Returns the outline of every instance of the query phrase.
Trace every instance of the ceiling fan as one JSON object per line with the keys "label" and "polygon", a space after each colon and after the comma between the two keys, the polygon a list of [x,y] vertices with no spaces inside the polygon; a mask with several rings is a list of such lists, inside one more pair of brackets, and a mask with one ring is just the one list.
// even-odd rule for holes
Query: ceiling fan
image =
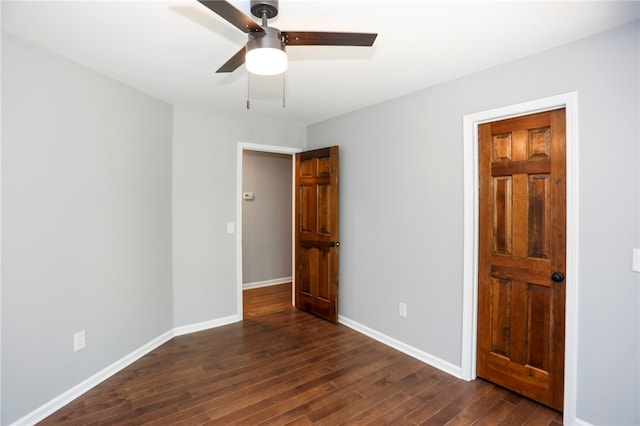
{"label": "ceiling fan", "polygon": [[245,46],[241,49],[215,72],[224,73],[232,72],[246,62],[247,69],[251,74],[274,75],[284,72],[287,67],[287,57],[285,51],[285,46],[307,46],[312,45],[335,46],[372,46],[377,36],[375,33],[327,32],[303,31],[281,31],[277,28],[268,26],[268,19],[278,16],[278,0],[251,0],[250,7],[252,14],[256,17],[261,19],[261,25],[225,0],[197,0],[202,4],[244,32],[248,34],[248,40]]}

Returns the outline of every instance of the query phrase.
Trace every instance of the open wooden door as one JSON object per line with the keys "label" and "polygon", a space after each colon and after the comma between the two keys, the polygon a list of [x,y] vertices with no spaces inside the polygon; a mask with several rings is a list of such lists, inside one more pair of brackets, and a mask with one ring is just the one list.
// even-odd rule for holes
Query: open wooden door
{"label": "open wooden door", "polygon": [[338,322],[338,268],[339,238],[338,171],[339,159],[337,146],[325,148],[296,154],[295,183],[296,190],[295,199],[295,307],[332,322]]}
{"label": "open wooden door", "polygon": [[566,210],[565,109],[561,109],[479,125],[480,224],[478,262],[478,326],[477,375],[561,411],[563,407],[565,319]]}

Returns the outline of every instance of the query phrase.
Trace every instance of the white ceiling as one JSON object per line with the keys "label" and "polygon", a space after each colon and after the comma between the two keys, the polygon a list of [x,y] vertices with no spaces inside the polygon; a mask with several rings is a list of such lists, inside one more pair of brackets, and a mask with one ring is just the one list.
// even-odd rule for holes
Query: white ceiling
{"label": "white ceiling", "polygon": [[[373,48],[359,47],[288,47],[289,69],[286,75],[286,107],[282,108],[283,77],[250,77],[251,111],[246,111],[247,73],[243,66],[230,74],[215,74],[215,70],[244,45],[246,35],[195,0],[165,1],[1,1],[2,30],[45,48],[172,104],[191,104],[223,110],[236,114],[261,114],[305,124],[309,124],[482,70],[640,19],[640,1],[584,1],[511,1],[307,0],[280,0],[280,14],[268,24],[283,30],[374,32],[379,34]],[[232,4],[249,15],[249,1],[231,0]]]}

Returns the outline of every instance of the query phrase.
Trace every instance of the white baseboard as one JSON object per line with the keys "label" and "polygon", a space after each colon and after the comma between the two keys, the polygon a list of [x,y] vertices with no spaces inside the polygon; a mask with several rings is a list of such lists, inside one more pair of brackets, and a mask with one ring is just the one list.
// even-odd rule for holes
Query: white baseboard
{"label": "white baseboard", "polygon": [[283,284],[292,282],[292,277],[282,277],[284,278],[279,278],[263,281],[248,283],[243,283],[242,288],[244,290],[270,286],[275,285]]}
{"label": "white baseboard", "polygon": [[203,322],[193,324],[185,326],[177,327],[174,330],[175,336],[179,336],[192,333],[201,331],[226,325],[240,321],[239,315],[236,314],[226,317]]}
{"label": "white baseboard", "polygon": [[[576,418],[575,421],[576,422],[571,425],[568,425],[566,422],[565,425],[570,426],[594,426],[594,425],[590,423],[580,419]],[[567,421],[565,418],[565,422]]]}
{"label": "white baseboard", "polygon": [[460,366],[457,366],[402,342],[381,333],[343,316],[339,316],[339,322],[344,325],[372,338],[384,344],[400,351],[416,359],[434,367],[446,373],[458,378],[462,378],[462,371]]}
{"label": "white baseboard", "polygon": [[[382,343],[436,368],[457,378],[464,379],[462,375],[462,368],[404,343],[390,337],[343,316],[339,316],[339,323],[344,325],[372,338]],[[574,423],[565,423],[570,426],[595,426],[592,424],[577,417]]]}
{"label": "white baseboard", "polygon": [[174,330],[170,330],[139,348],[68,390],[46,403],[30,413],[14,422],[13,425],[25,426],[29,425],[33,425],[49,416],[72,401],[115,374],[174,337]]}
{"label": "white baseboard", "polygon": [[109,378],[150,352],[168,341],[174,337],[221,326],[233,323],[239,321],[239,315],[233,315],[227,317],[174,328],[168,331],[117,361],[46,403],[35,410],[12,423],[13,426],[32,426],[46,418],[105,380]]}

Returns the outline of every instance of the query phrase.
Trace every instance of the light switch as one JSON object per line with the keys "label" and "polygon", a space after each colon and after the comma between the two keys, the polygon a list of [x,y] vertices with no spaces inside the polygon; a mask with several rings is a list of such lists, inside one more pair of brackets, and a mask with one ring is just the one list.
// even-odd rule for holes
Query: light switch
{"label": "light switch", "polygon": [[233,234],[235,231],[235,226],[233,222],[229,222],[228,224],[227,222],[227,233],[229,234]]}
{"label": "light switch", "polygon": [[640,249],[634,248],[633,251],[632,270],[632,271],[636,272],[640,272]]}

